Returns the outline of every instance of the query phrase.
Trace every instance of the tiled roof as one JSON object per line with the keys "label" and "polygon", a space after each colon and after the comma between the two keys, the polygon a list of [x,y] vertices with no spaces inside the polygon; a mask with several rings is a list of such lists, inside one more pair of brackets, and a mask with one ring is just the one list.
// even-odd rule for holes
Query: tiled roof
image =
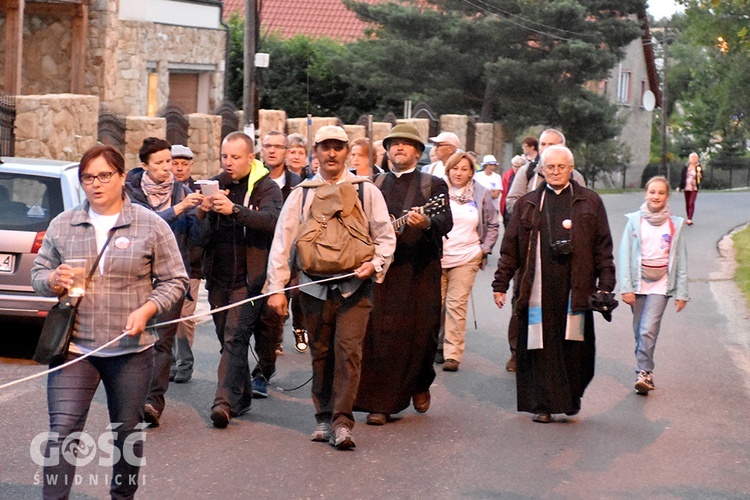
{"label": "tiled roof", "polygon": [[[353,12],[346,8],[341,0],[263,0],[260,16],[262,31],[275,33],[284,38],[290,38],[300,33],[314,38],[327,37],[344,42],[350,42],[362,37],[367,24],[359,20]],[[236,11],[240,16],[244,16],[244,10],[245,0],[224,0],[224,19],[228,17]],[[363,0],[372,3],[381,3],[387,0]]]}

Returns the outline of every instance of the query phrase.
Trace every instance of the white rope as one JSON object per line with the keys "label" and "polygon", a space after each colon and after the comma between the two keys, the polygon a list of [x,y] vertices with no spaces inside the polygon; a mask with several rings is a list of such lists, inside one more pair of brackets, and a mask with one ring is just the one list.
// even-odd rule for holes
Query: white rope
{"label": "white rope", "polygon": [[[147,329],[153,329],[171,324],[195,319],[204,316],[224,311],[274,294],[281,293],[311,285],[346,279],[357,276],[357,272],[352,272],[348,274],[339,275],[289,287],[273,292],[263,294],[249,298],[211,310],[196,314],[191,316],[163,322],[147,326]],[[0,390],[53,373],[89,357],[121,340],[130,333],[127,329],[122,334],[93,350],[65,363],[38,373],[0,385]]]}

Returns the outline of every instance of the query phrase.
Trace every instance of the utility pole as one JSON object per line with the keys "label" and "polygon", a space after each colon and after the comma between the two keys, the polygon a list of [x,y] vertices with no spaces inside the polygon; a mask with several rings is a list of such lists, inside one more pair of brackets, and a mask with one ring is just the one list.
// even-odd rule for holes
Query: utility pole
{"label": "utility pole", "polygon": [[255,141],[255,68],[256,34],[257,4],[256,0],[245,0],[244,34],[243,86],[243,106],[244,122],[243,127],[245,132]]}
{"label": "utility pole", "polygon": [[668,97],[667,93],[668,73],[668,36],[667,27],[664,28],[662,43],[663,49],[663,77],[661,103],[661,164],[662,170],[666,175],[668,181],[671,181],[670,176],[670,171],[667,160],[667,131]]}

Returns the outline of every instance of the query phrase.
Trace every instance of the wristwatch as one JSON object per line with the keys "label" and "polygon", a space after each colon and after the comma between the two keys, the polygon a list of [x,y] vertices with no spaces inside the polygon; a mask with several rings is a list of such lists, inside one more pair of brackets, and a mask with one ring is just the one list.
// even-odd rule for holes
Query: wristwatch
{"label": "wristwatch", "polygon": [[232,208],[232,214],[235,215],[239,214],[240,210],[240,206],[238,204],[234,204]]}

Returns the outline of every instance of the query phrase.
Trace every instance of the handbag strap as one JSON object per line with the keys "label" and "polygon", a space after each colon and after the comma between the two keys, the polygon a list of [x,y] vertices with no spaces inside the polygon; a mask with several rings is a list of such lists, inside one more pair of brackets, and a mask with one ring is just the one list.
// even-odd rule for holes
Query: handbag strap
{"label": "handbag strap", "polygon": [[[107,238],[92,267],[89,272],[85,282],[84,289],[85,290],[87,289],[93,277],[93,275],[107,247],[115,232],[115,228],[111,228],[108,232]],[[74,309],[77,309],[82,299],[82,296],[77,298],[77,300],[74,306],[73,305]]]}

